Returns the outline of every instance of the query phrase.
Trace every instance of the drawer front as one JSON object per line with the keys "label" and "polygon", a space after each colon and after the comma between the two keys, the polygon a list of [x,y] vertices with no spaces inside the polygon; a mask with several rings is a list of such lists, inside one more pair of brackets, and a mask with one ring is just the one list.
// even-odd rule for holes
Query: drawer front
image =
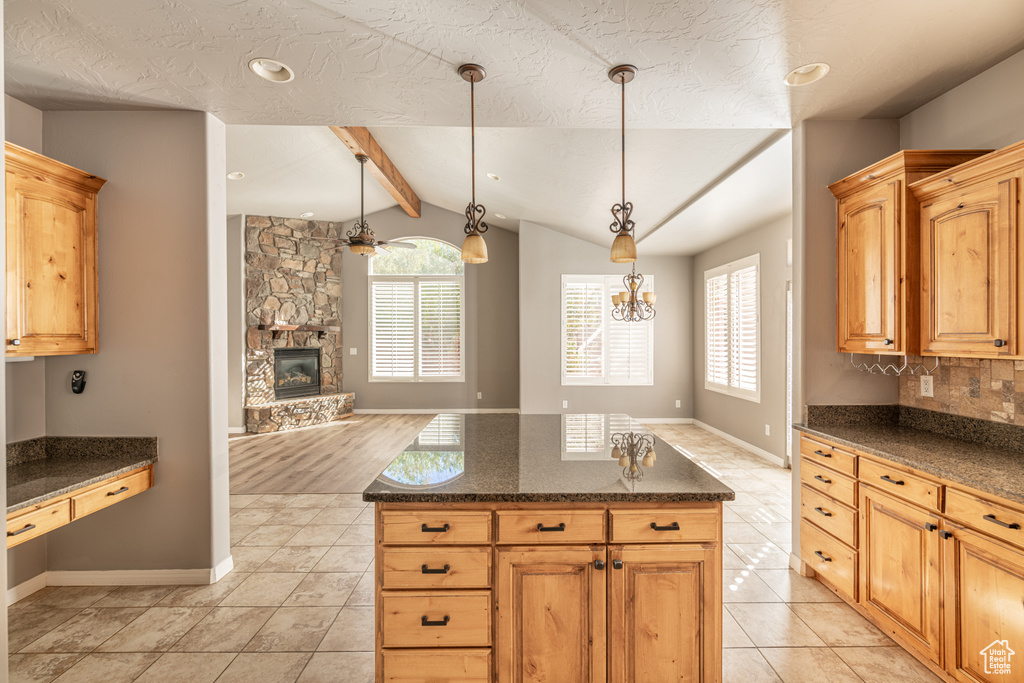
{"label": "drawer front", "polygon": [[933,511],[940,511],[939,500],[939,485],[889,466],[862,458],[860,465],[860,479],[862,483],[868,484],[891,495],[897,496]]}
{"label": "drawer front", "polygon": [[497,514],[498,518],[498,543],[507,544],[552,544],[601,543],[605,541],[605,512],[601,510],[521,510],[507,511],[499,510]]}
{"label": "drawer front", "polygon": [[426,510],[422,511],[381,511],[381,524],[384,544],[442,544],[447,545],[470,544],[489,544],[491,540],[491,513],[487,511],[461,511]]}
{"label": "drawer front", "polygon": [[971,494],[951,488],[946,488],[946,515],[955,521],[1010,542],[1024,549],[1024,513],[978,498]]}
{"label": "drawer front", "polygon": [[848,599],[852,601],[856,601],[856,571],[857,553],[805,521],[801,521],[801,559],[827,582],[834,587]]}
{"label": "drawer front", "polygon": [[853,477],[857,475],[857,456],[825,442],[812,439],[801,435],[800,446],[801,457],[806,461],[812,461]]}
{"label": "drawer front", "polygon": [[843,505],[807,486],[801,486],[801,518],[811,523],[830,534],[847,545],[856,548],[856,510]]}
{"label": "drawer front", "polygon": [[491,549],[487,547],[479,548],[451,547],[389,548],[382,550],[382,589],[478,588],[488,588],[491,584]]}
{"label": "drawer front", "polygon": [[70,500],[64,500],[57,503],[8,519],[7,524],[7,547],[9,548],[46,533],[71,522],[71,507]]}
{"label": "drawer front", "polygon": [[718,538],[720,515],[715,509],[676,509],[667,508],[647,510],[609,510],[611,543],[706,542],[715,542]]}
{"label": "drawer front", "polygon": [[491,595],[489,591],[473,591],[421,593],[391,593],[384,591],[382,595],[382,647],[481,647],[491,645]]}
{"label": "drawer front", "polygon": [[438,681],[457,683],[490,683],[492,667],[491,649],[465,649],[463,650],[383,650],[383,675],[382,679],[384,683],[432,683]]}
{"label": "drawer front", "polygon": [[834,499],[851,507],[856,507],[857,503],[856,492],[856,481],[819,465],[815,462],[805,458],[800,465],[800,475],[802,483]]}
{"label": "drawer front", "polygon": [[77,519],[110,506],[135,495],[151,487],[152,483],[152,471],[148,469],[143,471],[118,478],[89,491],[72,497],[72,518]]}

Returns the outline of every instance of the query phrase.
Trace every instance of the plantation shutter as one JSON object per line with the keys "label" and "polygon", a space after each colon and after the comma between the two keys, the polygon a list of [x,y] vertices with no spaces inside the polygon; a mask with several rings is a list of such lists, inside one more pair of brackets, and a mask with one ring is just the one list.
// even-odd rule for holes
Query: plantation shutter
{"label": "plantation shutter", "polygon": [[758,374],[758,307],[757,266],[750,266],[733,272],[730,279],[732,303],[730,345],[731,367],[730,386],[746,391],[756,391]]}
{"label": "plantation shutter", "polygon": [[705,272],[705,387],[755,401],[760,401],[759,378],[759,330],[760,326],[759,277],[759,254],[751,256]]}
{"label": "plantation shutter", "polygon": [[591,282],[572,282],[564,284],[563,315],[564,335],[563,378],[582,378],[599,379],[604,376],[604,288],[601,283]]}
{"label": "plantation shutter", "polygon": [[612,383],[629,384],[645,384],[651,382],[650,369],[652,365],[650,355],[652,325],[650,321],[640,322],[626,322],[612,320],[609,315],[609,378]]}
{"label": "plantation shutter", "polygon": [[373,377],[392,378],[413,378],[415,369],[415,283],[409,282],[375,281],[372,285],[372,318],[371,323],[372,373]]}
{"label": "plantation shutter", "polygon": [[730,361],[729,348],[729,300],[728,273],[707,279],[706,284],[706,381],[729,386],[729,365]]}
{"label": "plantation shutter", "polygon": [[419,317],[420,321],[419,340],[419,375],[425,377],[458,377],[462,375],[461,322],[461,286],[459,282],[451,281],[419,281]]}
{"label": "plantation shutter", "polygon": [[417,438],[417,444],[421,447],[456,447],[462,444],[462,426],[463,416],[458,414],[439,414],[420,432]]}
{"label": "plantation shutter", "polygon": [[605,423],[605,414],[565,414],[564,419],[565,436],[564,443],[564,453],[578,453],[605,452],[606,448]]}

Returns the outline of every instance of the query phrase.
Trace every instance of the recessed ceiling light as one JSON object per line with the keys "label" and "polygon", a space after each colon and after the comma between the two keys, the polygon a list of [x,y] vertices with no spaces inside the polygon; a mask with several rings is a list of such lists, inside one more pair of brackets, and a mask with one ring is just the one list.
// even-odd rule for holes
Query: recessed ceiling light
{"label": "recessed ceiling light", "polygon": [[244,178],[245,174],[240,171],[235,171],[227,173],[227,178],[230,180],[239,180]]}
{"label": "recessed ceiling light", "polygon": [[499,176],[493,173],[486,173],[487,177],[491,179],[492,180],[497,181],[501,180]]}
{"label": "recessed ceiling light", "polygon": [[308,211],[300,214],[300,218],[310,218],[314,216],[314,212],[308,212]]}
{"label": "recessed ceiling light", "polygon": [[495,216],[496,218],[500,219],[504,219],[507,217],[504,215],[496,213]]}
{"label": "recessed ceiling light", "polygon": [[824,63],[811,63],[796,68],[789,72],[784,79],[785,84],[791,86],[800,86],[809,84],[817,81],[823,78],[829,73],[830,69],[829,65]]}
{"label": "recessed ceiling light", "polygon": [[292,81],[295,75],[292,69],[283,63],[274,59],[264,58],[256,58],[248,61],[248,66],[253,73],[266,80],[277,83],[284,83]]}

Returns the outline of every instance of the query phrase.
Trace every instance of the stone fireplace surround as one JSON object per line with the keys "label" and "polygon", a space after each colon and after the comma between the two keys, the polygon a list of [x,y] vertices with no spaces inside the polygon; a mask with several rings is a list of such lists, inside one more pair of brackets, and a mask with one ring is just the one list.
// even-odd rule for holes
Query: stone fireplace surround
{"label": "stone fireplace surround", "polygon": [[[246,311],[247,321],[245,378],[246,384],[246,430],[253,433],[265,433],[315,425],[340,419],[352,413],[354,394],[340,392],[342,377],[340,350],[341,338],[341,252],[329,249],[331,244],[315,237],[344,237],[341,223],[261,216],[247,216],[245,229],[246,247]],[[274,394],[274,348],[312,347],[320,349],[321,371],[321,395],[276,402]],[[276,325],[299,326],[299,330],[280,330],[260,329]],[[303,326],[333,328],[340,331],[302,331]]]}

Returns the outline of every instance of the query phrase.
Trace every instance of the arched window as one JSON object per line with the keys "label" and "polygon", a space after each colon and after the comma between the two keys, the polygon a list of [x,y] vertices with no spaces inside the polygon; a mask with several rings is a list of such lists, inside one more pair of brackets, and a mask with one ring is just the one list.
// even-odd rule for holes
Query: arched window
{"label": "arched window", "polygon": [[372,257],[369,266],[370,354],[370,381],[464,381],[464,269],[459,249],[442,241],[424,238],[411,238],[402,240],[416,245],[416,249],[397,249]]}

